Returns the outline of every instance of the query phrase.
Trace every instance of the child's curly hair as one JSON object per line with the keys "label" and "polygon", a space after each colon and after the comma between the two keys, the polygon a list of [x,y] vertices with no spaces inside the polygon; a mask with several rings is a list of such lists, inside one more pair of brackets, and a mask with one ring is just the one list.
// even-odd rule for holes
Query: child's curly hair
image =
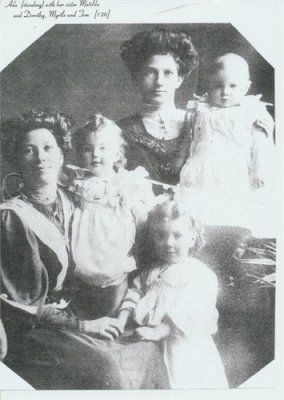
{"label": "child's curly hair", "polygon": [[158,224],[162,221],[171,221],[180,218],[184,218],[188,224],[188,229],[194,229],[196,233],[196,240],[194,246],[189,249],[189,254],[192,255],[196,254],[205,244],[204,235],[204,228],[190,213],[187,207],[181,202],[171,198],[169,198],[156,205],[149,214],[146,224],[145,233],[145,240],[138,254],[139,267],[143,270],[148,268],[156,261],[155,249],[153,241],[153,231]]}
{"label": "child's curly hair", "polygon": [[175,60],[178,66],[178,72],[181,77],[183,77],[191,72],[198,64],[198,55],[196,50],[188,33],[180,31],[174,31],[161,28],[157,29],[142,31],[136,34],[130,39],[122,43],[121,48],[121,57],[132,76],[135,80],[141,68],[150,57],[154,55],[158,55],[171,54]]}
{"label": "child's curly hair", "polygon": [[71,149],[71,130],[75,123],[73,119],[67,115],[56,111],[40,110],[30,110],[29,112],[21,114],[14,118],[1,122],[1,151],[8,163],[12,166],[17,166],[18,152],[21,144],[24,139],[26,134],[31,131],[44,128],[50,131],[54,136],[59,147],[63,150]]}
{"label": "child's curly hair", "polygon": [[102,114],[96,113],[91,115],[86,123],[75,131],[72,138],[72,145],[77,155],[80,156],[82,149],[82,145],[88,135],[96,133],[100,131],[104,131],[106,135],[115,135],[118,140],[120,144],[120,154],[118,159],[114,166],[115,171],[117,171],[121,168],[125,167],[126,163],[125,152],[125,148],[126,144],[123,138],[122,134],[122,130],[112,121],[106,118]]}

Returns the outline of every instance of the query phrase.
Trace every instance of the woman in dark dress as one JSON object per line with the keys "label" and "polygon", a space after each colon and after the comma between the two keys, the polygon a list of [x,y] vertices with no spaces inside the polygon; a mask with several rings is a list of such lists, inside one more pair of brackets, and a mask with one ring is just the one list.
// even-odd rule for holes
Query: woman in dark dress
{"label": "woman in dark dress", "polygon": [[[72,262],[69,248],[70,234],[70,223],[73,215],[74,205],[72,198],[58,185],[58,178],[63,162],[63,153],[61,149],[68,144],[72,122],[67,116],[57,113],[41,112],[28,112],[15,120],[10,120],[2,124],[2,150],[7,159],[19,172],[22,182],[18,192],[0,205],[1,215],[1,315],[5,331],[1,330],[2,357],[7,365],[37,389],[119,389],[166,388],[168,384],[166,372],[158,347],[155,343],[132,342],[125,338],[114,340],[120,335],[120,327],[118,321],[108,317],[86,320],[79,319],[72,309],[72,297],[76,293],[71,289],[77,286],[72,277]],[[6,344],[7,335],[8,353]]]}
{"label": "woman in dark dress", "polygon": [[175,93],[182,83],[185,76],[190,73],[197,64],[197,53],[190,38],[186,33],[169,31],[162,28],[150,31],[143,31],[133,36],[133,38],[124,42],[121,47],[121,56],[139,89],[142,96],[143,105],[140,112],[116,122],[123,129],[125,139],[128,145],[127,160],[127,165],[130,170],[134,169],[138,166],[143,166],[148,172],[151,179],[168,184],[177,184],[179,180],[179,173],[189,154],[189,148],[192,140],[190,115],[185,110],[177,109],[175,105]]}

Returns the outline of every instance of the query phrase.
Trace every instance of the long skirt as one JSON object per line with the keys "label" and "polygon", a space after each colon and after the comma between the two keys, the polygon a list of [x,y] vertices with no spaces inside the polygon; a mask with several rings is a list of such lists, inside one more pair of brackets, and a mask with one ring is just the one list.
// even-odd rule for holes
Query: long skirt
{"label": "long skirt", "polygon": [[122,337],[114,341],[99,340],[88,335],[74,332],[66,329],[48,328],[35,328],[27,331],[19,338],[18,342],[8,353],[5,363],[20,376],[35,388],[47,390],[54,389],[76,390],[81,389],[165,389],[169,388],[168,376],[159,344],[155,342],[135,341],[128,337]]}

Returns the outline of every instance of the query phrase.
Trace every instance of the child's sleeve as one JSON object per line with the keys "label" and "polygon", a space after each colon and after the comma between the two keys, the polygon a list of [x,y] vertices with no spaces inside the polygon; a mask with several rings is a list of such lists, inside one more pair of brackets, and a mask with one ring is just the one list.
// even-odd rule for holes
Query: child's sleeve
{"label": "child's sleeve", "polygon": [[196,288],[191,285],[186,285],[180,292],[178,296],[172,304],[167,313],[168,317],[175,326],[177,330],[186,335],[201,334],[207,334],[211,335],[217,332],[218,311],[217,311],[216,305],[218,290],[218,285],[216,276],[211,270],[210,273],[204,280],[202,287],[198,287],[198,282]]}
{"label": "child's sleeve", "polygon": [[130,204],[131,210],[135,220],[136,226],[138,230],[143,226],[147,219],[149,212],[155,204],[155,196],[152,189],[152,185],[151,181],[147,179],[148,175],[147,171],[142,167],[138,167],[134,170],[125,172],[124,176],[127,193]]}
{"label": "child's sleeve", "polygon": [[128,289],[120,307],[119,311],[126,309],[130,310],[135,308],[141,298],[142,298],[143,294],[142,288],[141,277],[138,275],[133,281],[132,287]]}
{"label": "child's sleeve", "polygon": [[257,131],[262,131],[266,136],[271,138],[273,137],[274,127],[274,121],[272,117],[266,109],[265,110],[261,110],[263,111],[259,113],[258,117],[254,123],[254,126],[259,130]]}
{"label": "child's sleeve", "polygon": [[260,188],[263,186],[270,186],[272,185],[275,168],[275,147],[273,137],[274,122],[267,110],[260,118],[256,120],[251,129],[252,141],[251,155],[250,172],[251,184],[256,189]]}

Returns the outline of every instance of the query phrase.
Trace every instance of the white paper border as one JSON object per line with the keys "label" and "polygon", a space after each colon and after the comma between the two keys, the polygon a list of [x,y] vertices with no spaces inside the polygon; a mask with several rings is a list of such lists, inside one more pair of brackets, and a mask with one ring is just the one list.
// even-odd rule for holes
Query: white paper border
{"label": "white paper border", "polygon": [[[100,0],[101,4],[112,9],[112,14],[109,23],[232,23],[239,31],[271,65],[275,67],[276,75],[276,123],[278,146],[278,164],[283,170],[282,152],[283,141],[280,134],[284,130],[283,117],[283,89],[284,85],[283,74],[284,65],[283,48],[283,29],[280,23],[284,24],[284,2],[280,0],[186,0]],[[103,398],[109,399],[120,398],[151,399],[224,398],[283,398],[283,389],[282,380],[283,364],[279,358],[283,358],[283,341],[281,333],[283,334],[283,295],[280,296],[279,282],[283,281],[282,263],[284,259],[282,250],[278,244],[278,268],[277,272],[278,288],[276,307],[277,318],[276,341],[276,352],[278,359],[271,367],[276,369],[276,379],[277,387],[273,389],[244,389],[173,391],[114,391],[110,392],[92,391],[5,391],[1,393],[1,399],[6,400],[27,399],[31,400],[36,399],[75,399],[79,396],[84,399]],[[0,50],[1,58],[0,69],[2,70],[26,48],[55,24],[54,21],[14,20],[5,8],[6,0],[1,1],[1,25]],[[7,383],[7,379],[14,379],[13,374],[9,369],[0,363],[0,371],[3,381]],[[253,377],[254,381],[259,379],[262,385],[266,377],[266,372],[262,370]],[[23,389],[23,379],[18,379],[15,383],[15,389]],[[279,205],[283,197],[283,186],[279,192]],[[66,19],[64,23],[75,23],[74,19]],[[283,226],[283,216],[281,207],[281,226]],[[89,20],[84,20],[84,23],[94,23]],[[278,238],[282,239],[282,228]]]}

